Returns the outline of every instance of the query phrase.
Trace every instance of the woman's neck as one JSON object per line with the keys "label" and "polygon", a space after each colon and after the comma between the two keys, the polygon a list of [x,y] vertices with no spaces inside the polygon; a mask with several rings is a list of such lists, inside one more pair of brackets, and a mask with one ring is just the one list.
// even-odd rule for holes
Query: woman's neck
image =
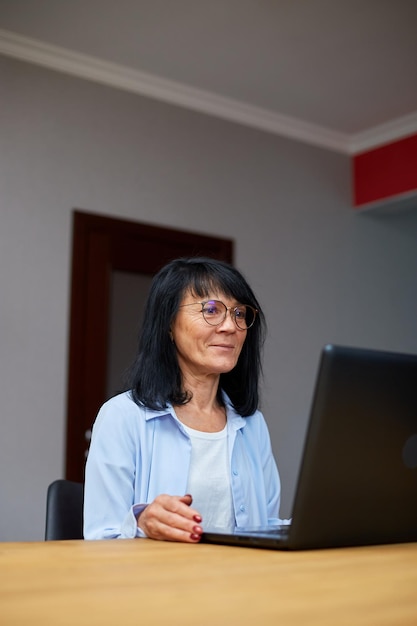
{"label": "woman's neck", "polygon": [[181,422],[193,429],[208,432],[216,432],[222,430],[226,423],[226,412],[224,406],[218,401],[218,386],[219,380],[215,381],[211,380],[199,381],[194,381],[191,385],[189,381],[184,381],[184,386],[191,398],[186,404],[175,406],[175,410],[178,417]]}

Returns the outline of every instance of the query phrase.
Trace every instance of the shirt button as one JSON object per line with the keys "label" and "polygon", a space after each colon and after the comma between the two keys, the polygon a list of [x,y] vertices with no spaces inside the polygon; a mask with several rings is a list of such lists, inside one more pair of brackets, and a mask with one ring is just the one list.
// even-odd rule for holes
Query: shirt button
{"label": "shirt button", "polygon": [[233,468],[232,473],[234,476],[238,476],[238,472],[235,468],[234,470]]}
{"label": "shirt button", "polygon": [[240,510],[242,513],[245,512],[246,509],[244,505],[240,505]]}

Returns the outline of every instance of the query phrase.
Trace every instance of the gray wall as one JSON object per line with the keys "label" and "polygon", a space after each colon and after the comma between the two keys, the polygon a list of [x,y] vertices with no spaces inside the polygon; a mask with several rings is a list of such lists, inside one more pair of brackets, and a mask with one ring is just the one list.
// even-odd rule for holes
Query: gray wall
{"label": "gray wall", "polygon": [[0,540],[35,540],[43,537],[46,485],[63,474],[68,336],[71,222],[73,208],[231,238],[235,239],[237,265],[247,276],[265,309],[270,327],[265,356],[264,410],[270,429],[283,483],[283,516],[289,514],[320,347],[327,341],[417,352],[416,306],[417,302],[417,212],[354,214],[350,204],[350,162],[348,157],[43,69],[0,56],[0,287],[1,291],[0,338]]}

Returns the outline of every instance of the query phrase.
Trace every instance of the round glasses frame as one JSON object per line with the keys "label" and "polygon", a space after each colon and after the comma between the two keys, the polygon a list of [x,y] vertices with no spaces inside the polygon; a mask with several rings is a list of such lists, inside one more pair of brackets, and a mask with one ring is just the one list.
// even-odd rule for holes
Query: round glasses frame
{"label": "round glasses frame", "polygon": [[[239,305],[228,307],[221,301],[212,299],[207,301],[189,303],[180,305],[180,308],[197,304],[201,305],[201,312],[206,323],[212,326],[218,326],[225,321],[228,310],[238,330],[246,330],[252,327],[255,322],[258,310],[250,305]],[[246,320],[246,313],[248,309],[253,317],[249,325]],[[210,313],[206,306],[211,304],[217,309],[214,313]],[[243,315],[243,317],[238,317],[239,315]],[[214,321],[215,318],[218,321]]]}

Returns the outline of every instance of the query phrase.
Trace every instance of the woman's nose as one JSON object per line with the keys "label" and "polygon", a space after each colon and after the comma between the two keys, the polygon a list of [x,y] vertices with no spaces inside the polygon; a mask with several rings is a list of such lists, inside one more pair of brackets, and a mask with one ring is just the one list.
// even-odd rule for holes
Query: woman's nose
{"label": "woman's nose", "polygon": [[234,312],[232,308],[228,308],[226,312],[225,318],[219,326],[222,329],[229,329],[236,330],[236,326],[234,316]]}

